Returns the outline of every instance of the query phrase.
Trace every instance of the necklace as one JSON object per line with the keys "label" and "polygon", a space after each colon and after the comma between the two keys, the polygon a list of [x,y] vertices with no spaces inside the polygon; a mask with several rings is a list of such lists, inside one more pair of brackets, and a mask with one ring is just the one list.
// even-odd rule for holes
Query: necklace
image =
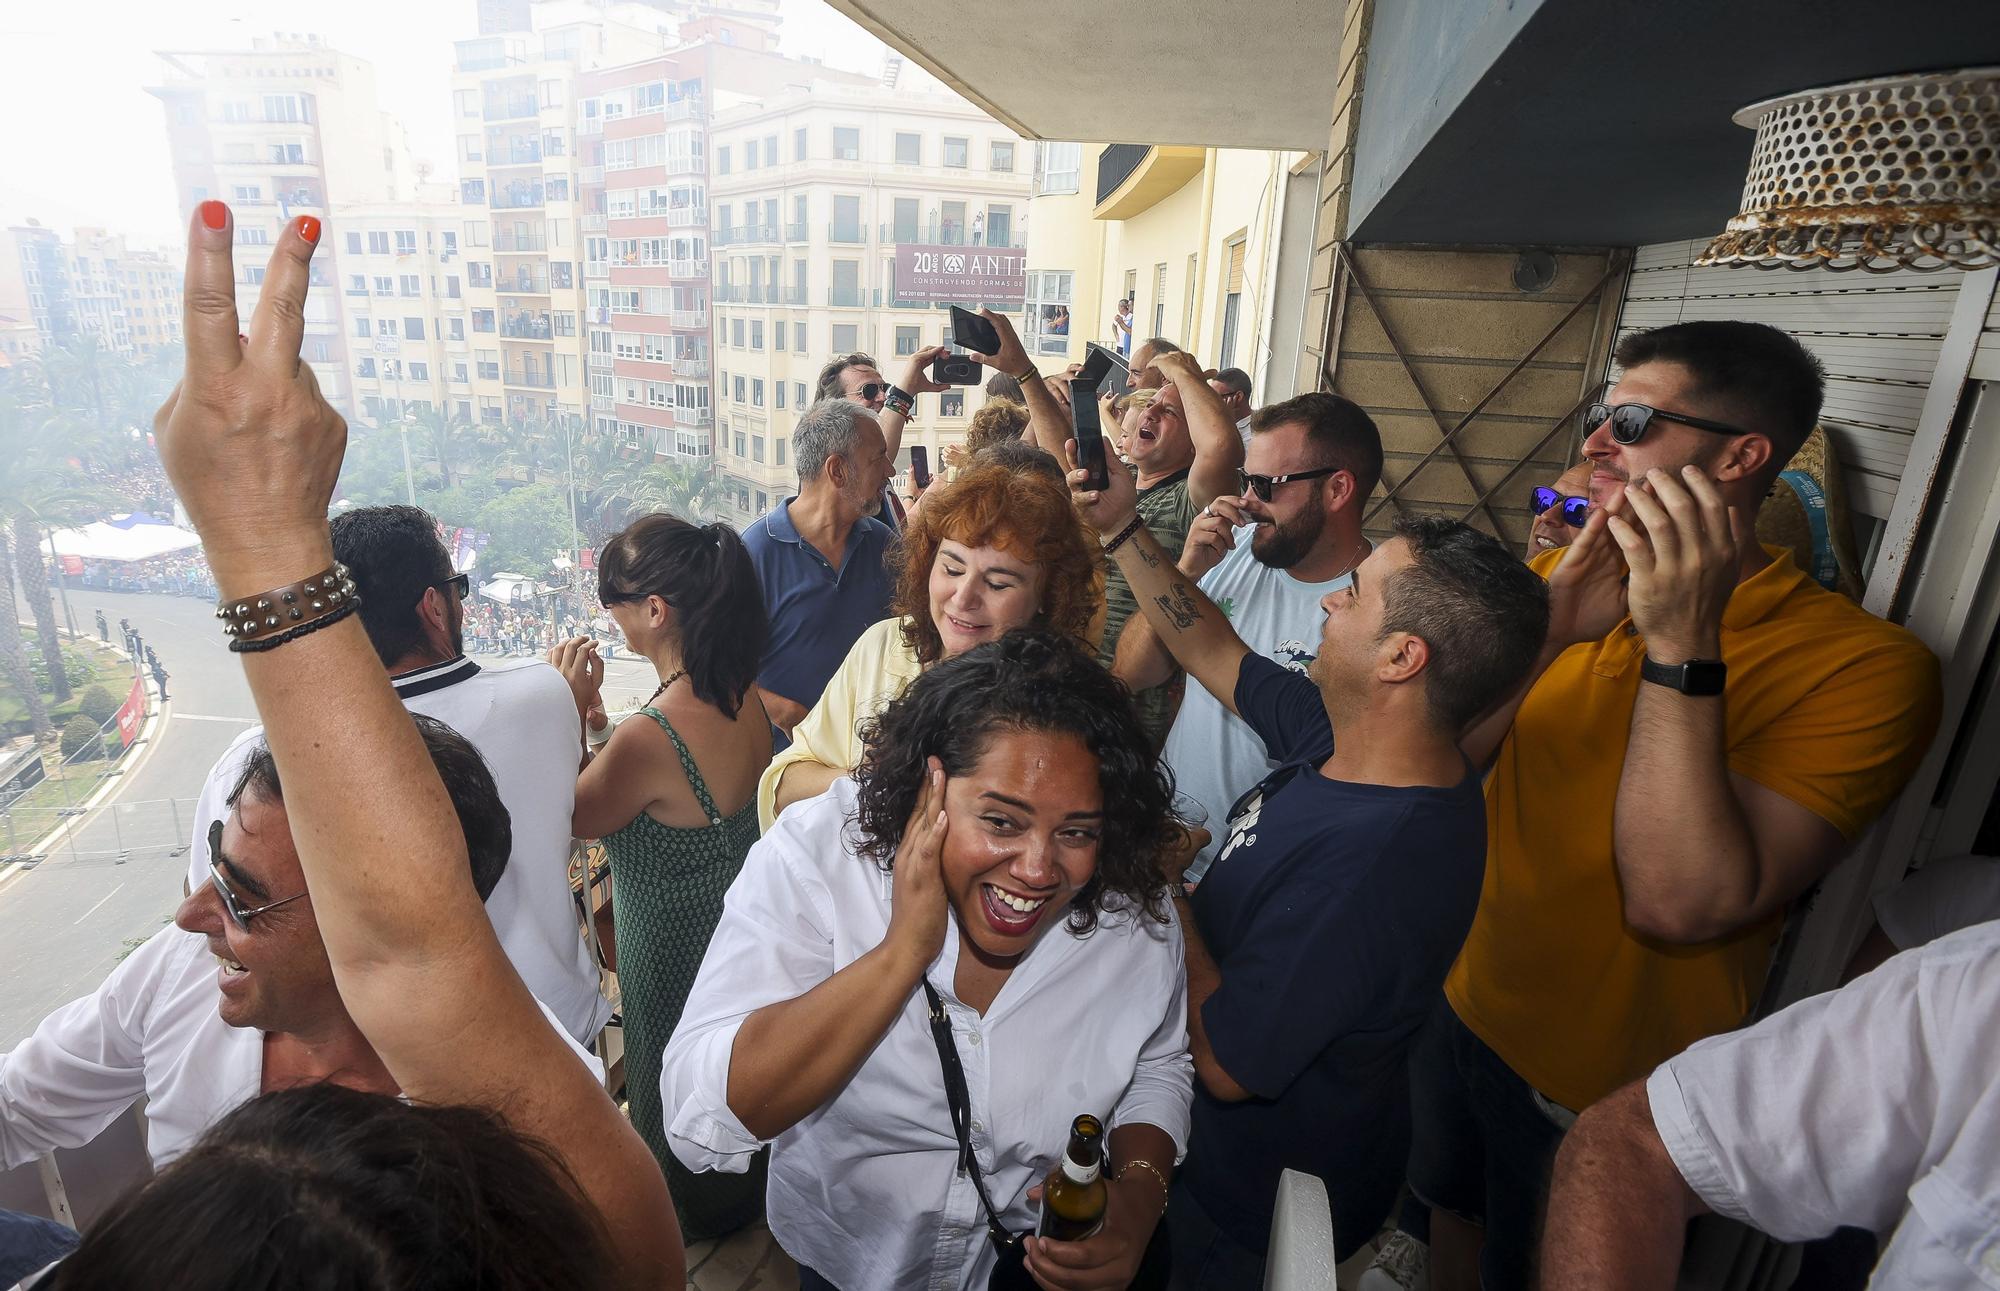
{"label": "necklace", "polygon": [[687,675],[687,669],[683,667],[668,675],[648,698],[647,703],[649,705],[677,681]]}

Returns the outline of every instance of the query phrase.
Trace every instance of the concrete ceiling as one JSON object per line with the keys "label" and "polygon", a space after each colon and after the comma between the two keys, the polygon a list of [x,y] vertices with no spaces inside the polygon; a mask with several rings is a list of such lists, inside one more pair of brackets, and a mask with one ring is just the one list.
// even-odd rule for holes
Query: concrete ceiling
{"label": "concrete ceiling", "polygon": [[1330,128],[1343,4],[1336,0],[1131,0],[1009,0],[983,7],[912,0],[829,0],[835,7],[1022,136],[1049,140],[1311,150],[1325,148]]}

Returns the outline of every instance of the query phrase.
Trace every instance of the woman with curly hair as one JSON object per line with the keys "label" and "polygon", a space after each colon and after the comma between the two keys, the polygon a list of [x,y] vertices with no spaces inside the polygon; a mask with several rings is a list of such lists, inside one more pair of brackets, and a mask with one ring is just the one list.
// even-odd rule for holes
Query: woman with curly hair
{"label": "woman with curly hair", "polygon": [[[1029,627],[936,663],[866,726],[856,775],[784,815],[755,847],[733,888],[666,1057],[661,1083],[671,1148],[692,1169],[738,1171],[770,1143],[768,1214],[772,1234],[801,1267],[801,1288],[983,1287],[998,1262],[1019,1260],[1046,1285],[1128,1285],[1154,1232],[1188,1123],[1193,1073],[1186,1046],[1185,967],[1162,872],[1183,845],[1168,775],[1154,758],[1125,691],[1069,636]],[[1035,1226],[1034,1185],[1053,1164],[1078,1113],[1094,1114],[1109,1129],[1108,1207],[1102,1229],[1084,1241],[1008,1240]],[[962,1174],[954,1101],[976,1166]],[[952,1066],[964,1093],[946,1093]]]}
{"label": "woman with curly hair", "polygon": [[791,745],[776,756],[760,778],[757,794],[760,826],[767,831],[787,806],[822,793],[860,760],[859,727],[929,666],[1033,622],[1095,648],[1103,607],[1103,575],[1096,542],[1087,536],[1065,486],[1041,473],[977,462],[956,481],[933,488],[921,508],[912,512],[889,558],[896,575],[894,615],[862,633],[808,715],[793,728]]}

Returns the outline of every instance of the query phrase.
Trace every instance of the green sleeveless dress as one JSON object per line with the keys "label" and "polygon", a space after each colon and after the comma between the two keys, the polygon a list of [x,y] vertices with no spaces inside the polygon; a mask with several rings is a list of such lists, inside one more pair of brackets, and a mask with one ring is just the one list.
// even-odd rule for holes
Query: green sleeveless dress
{"label": "green sleeveless dress", "polygon": [[680,1019],[701,962],[723,911],[724,897],[759,834],[755,797],[729,819],[721,817],[686,744],[660,711],[649,706],[637,710],[659,724],[671,740],[689,782],[710,823],[703,828],[669,828],[642,811],[630,824],[603,837],[613,879],[613,914],[622,1001],[625,1077],[631,1122],[659,1162],[669,1184],[685,1240],[690,1242],[735,1231],[762,1215],[768,1153],[759,1153],[747,1174],[692,1173],[672,1154],[665,1137],[660,1090],[663,1051]]}

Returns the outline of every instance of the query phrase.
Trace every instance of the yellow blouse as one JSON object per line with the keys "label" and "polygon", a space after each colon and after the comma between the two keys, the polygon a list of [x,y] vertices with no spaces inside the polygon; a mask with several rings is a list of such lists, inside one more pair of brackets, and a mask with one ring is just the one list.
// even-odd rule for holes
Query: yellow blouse
{"label": "yellow blouse", "polygon": [[901,618],[888,618],[870,627],[859,637],[809,713],[795,727],[789,747],[775,755],[758,783],[757,803],[761,831],[769,833],[777,816],[776,798],[778,783],[788,767],[801,763],[814,763],[848,773],[856,766],[863,751],[857,728],[896,698],[921,671],[919,661],[903,641]]}

